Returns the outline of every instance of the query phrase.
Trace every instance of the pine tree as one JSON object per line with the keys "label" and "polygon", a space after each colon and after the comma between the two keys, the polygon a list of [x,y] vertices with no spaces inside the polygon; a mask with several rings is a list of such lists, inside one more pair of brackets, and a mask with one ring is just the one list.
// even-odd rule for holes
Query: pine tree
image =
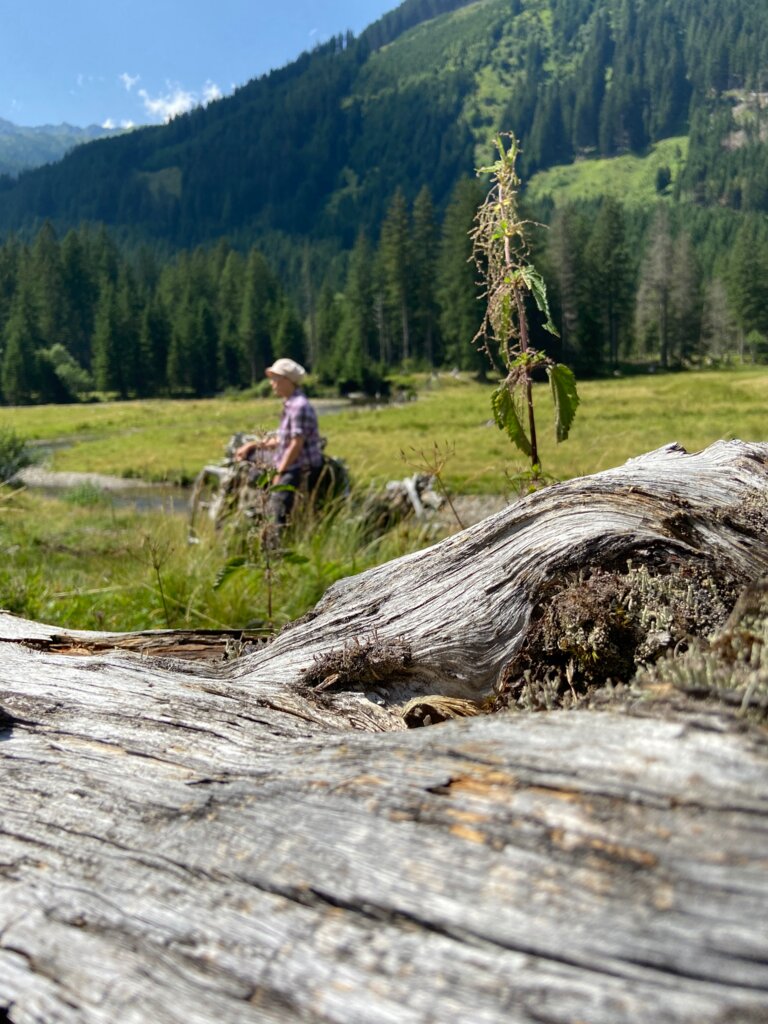
{"label": "pine tree", "polygon": [[362,231],[358,236],[350,258],[344,295],[342,317],[337,332],[333,365],[338,379],[357,389],[367,390],[366,383],[374,357],[377,336],[374,301],[371,245]]}
{"label": "pine tree", "polygon": [[606,69],[610,64],[613,48],[608,19],[604,14],[600,14],[593,20],[591,37],[584,55],[582,66],[577,78],[572,131],[573,145],[576,150],[587,150],[596,148],[599,144],[600,113],[606,90]]}
{"label": "pine tree", "polygon": [[117,362],[118,388],[122,399],[145,389],[142,377],[144,370],[140,361],[140,304],[134,277],[128,267],[122,266],[119,271],[116,292],[117,321],[115,343],[115,353]]}
{"label": "pine tree", "polygon": [[218,324],[217,377],[223,387],[242,386],[246,377],[246,373],[239,340],[239,327],[243,301],[243,289],[245,266],[242,256],[234,251],[229,251],[219,278],[217,293]]}
{"label": "pine tree", "polygon": [[699,361],[702,346],[701,333],[701,287],[700,274],[690,237],[686,231],[680,231],[674,242],[672,261],[673,270],[670,289],[671,320],[670,329],[670,354],[678,364],[685,365]]}
{"label": "pine tree", "polygon": [[641,264],[635,311],[635,329],[637,337],[648,351],[657,349],[662,369],[669,366],[672,317],[671,296],[673,268],[673,242],[666,210],[662,207],[655,217],[647,236],[645,253]]}
{"label": "pine tree", "polygon": [[23,257],[23,253],[21,244],[12,234],[0,248],[0,335],[4,329],[10,314],[16,292],[20,265]]}
{"label": "pine tree", "polygon": [[402,190],[398,189],[389,205],[386,216],[382,224],[378,255],[385,313],[392,338],[398,339],[397,351],[393,355],[396,361],[405,364],[411,359],[412,280],[411,275],[412,264],[410,226],[407,204]]}
{"label": "pine tree", "polygon": [[672,8],[667,7],[659,11],[650,29],[646,50],[649,55],[647,62],[647,83],[646,90],[649,98],[648,133],[651,139],[659,139],[674,135],[685,129],[691,92],[686,73],[686,64],[682,48],[682,28]]}
{"label": "pine tree", "polygon": [[543,259],[543,270],[545,278],[551,282],[551,300],[554,317],[559,326],[561,349],[560,359],[567,364],[579,364],[593,368],[598,364],[590,350],[589,342],[594,336],[592,330],[584,330],[583,301],[587,296],[583,280],[586,270],[584,252],[586,227],[572,206],[557,208],[546,236],[546,247]]}
{"label": "pine tree", "polygon": [[33,301],[27,285],[22,285],[16,295],[4,333],[4,341],[1,374],[3,395],[8,404],[17,405],[30,403],[39,385],[36,353],[40,345],[40,339]]}
{"label": "pine tree", "polygon": [[633,275],[627,244],[623,209],[617,200],[609,196],[603,200],[585,250],[585,263],[587,270],[587,282],[591,319],[595,329],[599,332],[600,344],[593,344],[593,356],[601,356],[606,350],[611,367],[616,367],[619,361],[620,345],[630,330]]}
{"label": "pine tree", "polygon": [[187,367],[182,336],[182,329],[177,318],[173,324],[168,350],[166,368],[166,376],[169,392],[173,395],[178,395],[183,393],[186,387],[187,377]]}
{"label": "pine tree", "polygon": [[720,277],[715,277],[707,284],[704,295],[701,332],[702,336],[703,354],[717,361],[729,362],[737,354],[739,331],[738,324],[729,303],[726,285]]}
{"label": "pine tree", "polygon": [[80,233],[70,229],[61,243],[61,263],[63,298],[61,341],[79,365],[86,368],[91,364],[90,342],[93,329],[93,319],[97,290],[88,258],[87,252]]}
{"label": "pine tree", "polygon": [[254,384],[263,378],[265,369],[273,359],[272,340],[277,288],[276,283],[264,257],[257,249],[252,249],[249,255],[246,268],[242,303],[239,322],[239,336],[240,348],[250,384]]}
{"label": "pine tree", "polygon": [[217,335],[215,318],[205,295],[198,295],[191,286],[175,310],[173,321],[173,328],[168,352],[167,371],[169,387],[173,393],[181,394],[208,395],[215,393],[217,385]]}
{"label": "pine tree", "polygon": [[471,262],[472,246],[470,235],[477,209],[483,198],[483,190],[478,181],[462,177],[455,187],[443,221],[436,272],[440,327],[444,344],[445,360],[453,367],[485,373],[486,358],[471,344],[484,315],[479,299],[481,291],[474,266]]}
{"label": "pine tree", "polygon": [[277,324],[274,342],[274,351],[284,357],[292,358],[303,365],[306,361],[306,338],[304,329],[295,308],[290,301],[283,297],[277,318]]}
{"label": "pine tree", "polygon": [[330,383],[339,380],[339,368],[337,364],[337,341],[343,314],[343,296],[335,292],[327,281],[321,289],[317,306],[317,326],[319,342],[319,356],[316,370],[324,381]]}
{"label": "pine tree", "polygon": [[88,261],[93,270],[94,277],[99,281],[99,288],[103,279],[116,284],[120,260],[120,255],[116,244],[113,238],[109,233],[105,225],[101,225],[96,235],[88,237],[88,246],[89,252]]}
{"label": "pine tree", "polygon": [[185,357],[189,368],[189,383],[196,396],[213,395],[217,388],[217,354],[218,340],[214,314],[206,298],[202,297],[195,303],[191,303],[190,333],[187,338]]}
{"label": "pine tree", "polygon": [[768,234],[763,227],[760,219],[751,216],[745,218],[737,234],[731,249],[728,270],[728,289],[730,304],[736,313],[742,333],[746,335],[753,331],[768,335]]}
{"label": "pine tree", "polygon": [[413,320],[413,354],[424,360],[429,367],[434,367],[439,356],[439,340],[437,334],[437,305],[435,295],[438,234],[434,208],[429,187],[425,185],[416,197],[413,208],[412,246],[411,250],[412,264]]}
{"label": "pine tree", "polygon": [[317,301],[314,278],[314,270],[311,247],[306,241],[302,250],[301,273],[301,286],[304,318],[306,326],[307,359],[310,367],[314,367],[318,360],[319,352],[319,342],[317,326]]}
{"label": "pine tree", "polygon": [[107,280],[103,280],[95,312],[93,344],[92,370],[96,389],[103,392],[121,391],[121,382],[118,350],[119,318],[115,284]]}
{"label": "pine tree", "polygon": [[141,373],[138,394],[143,397],[158,395],[165,389],[168,353],[171,332],[170,323],[160,300],[154,296],[149,296],[141,312],[138,345]]}
{"label": "pine tree", "polygon": [[566,127],[561,90],[557,82],[552,82],[540,89],[533,122],[526,147],[525,168],[526,175],[530,175],[540,168],[571,161],[573,155],[570,143],[570,134]]}
{"label": "pine tree", "polygon": [[38,233],[31,251],[31,265],[30,270],[34,284],[34,298],[42,344],[47,347],[61,341],[61,335],[64,322],[65,299],[64,284],[60,245],[55,231],[50,222],[46,222]]}

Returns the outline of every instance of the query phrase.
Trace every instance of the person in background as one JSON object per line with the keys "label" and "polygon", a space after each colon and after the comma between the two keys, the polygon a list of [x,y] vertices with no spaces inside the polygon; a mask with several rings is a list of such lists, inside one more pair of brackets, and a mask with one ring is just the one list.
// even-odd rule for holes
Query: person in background
{"label": "person in background", "polygon": [[[324,463],[316,413],[300,385],[307,373],[301,365],[289,358],[279,358],[266,371],[274,393],[284,400],[283,409],[277,436],[269,439],[265,445],[274,449],[273,462],[275,469],[274,485],[288,486],[290,490],[273,491],[270,499],[271,511],[278,525],[285,525],[294,506],[296,491],[301,490],[312,492],[317,483]],[[257,447],[264,446],[264,442],[252,441],[241,446],[235,453],[235,458],[240,461],[249,459]]]}

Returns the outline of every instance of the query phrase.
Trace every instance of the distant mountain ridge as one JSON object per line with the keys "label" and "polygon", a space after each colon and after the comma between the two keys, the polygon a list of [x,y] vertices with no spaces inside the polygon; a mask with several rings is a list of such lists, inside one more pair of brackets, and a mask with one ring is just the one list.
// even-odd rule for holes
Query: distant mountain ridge
{"label": "distant mountain ridge", "polygon": [[59,125],[21,126],[0,118],[0,175],[17,175],[21,172],[60,160],[77,145],[123,133],[125,129],[106,128],[94,125],[83,128],[63,123]]}
{"label": "distant mountain ridge", "polygon": [[[263,243],[267,251],[286,250],[302,239],[348,250],[361,228],[374,237],[393,195],[400,189],[410,203],[425,184],[442,211],[457,181],[488,160],[492,135],[500,129],[513,130],[522,140],[524,175],[579,158],[646,152],[652,144],[673,136],[690,137],[687,164],[675,182],[675,198],[706,206],[768,210],[768,170],[759,101],[743,114],[743,97],[763,94],[768,76],[768,24],[753,0],[679,0],[673,5],[664,0],[407,0],[358,36],[338,36],[283,68],[243,85],[231,96],[160,125],[77,148],[57,165],[22,174],[17,184],[0,183],[0,229],[33,230],[48,217],[60,228],[95,221],[172,248],[188,247],[226,236],[239,246]],[[737,129],[747,142],[736,151],[722,144]]]}

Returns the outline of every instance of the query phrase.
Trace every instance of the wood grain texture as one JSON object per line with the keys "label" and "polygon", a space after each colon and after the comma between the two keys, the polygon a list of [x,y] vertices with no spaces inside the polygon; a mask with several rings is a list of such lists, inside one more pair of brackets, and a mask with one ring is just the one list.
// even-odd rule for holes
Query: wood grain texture
{"label": "wood grain texture", "polygon": [[405,699],[432,692],[471,698],[487,694],[505,665],[525,641],[531,613],[543,588],[556,579],[587,565],[612,564],[630,558],[637,563],[696,564],[726,573],[746,583],[768,572],[767,508],[768,444],[718,443],[692,456],[673,444],[603,473],[546,488],[437,545],[333,585],[311,615],[241,667],[250,680],[296,682],[319,658],[365,638],[409,643],[414,657],[407,673],[389,678],[384,699]]}
{"label": "wood grain texture", "polygon": [[[193,638],[165,633],[124,636],[69,631],[0,616],[0,1019],[19,1024],[109,1024],[320,1021],[347,1024],[477,1022],[764,1024],[768,1015],[768,749],[765,732],[720,713],[667,720],[654,708],[484,716],[406,731],[396,702],[417,692],[485,693],[524,634],[539,582],[585,561],[621,557],[710,561],[748,583],[768,569],[765,534],[757,529],[765,500],[768,446],[729,443],[693,457],[667,449],[605,474],[547,489],[436,547],[334,586],[311,617],[236,660],[211,657],[211,636],[200,659],[187,657]],[[307,673],[323,656],[372,635],[408,645],[412,657],[394,675],[321,691],[307,686]]]}

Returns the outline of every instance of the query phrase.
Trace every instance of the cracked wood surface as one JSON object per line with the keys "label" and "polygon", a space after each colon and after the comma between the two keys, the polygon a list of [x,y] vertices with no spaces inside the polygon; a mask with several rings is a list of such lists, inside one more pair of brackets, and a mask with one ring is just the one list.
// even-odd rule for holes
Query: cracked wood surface
{"label": "cracked wood surface", "polygon": [[[347,1024],[471,1022],[766,1024],[768,1002],[768,747],[764,734],[717,715],[668,722],[650,707],[641,715],[586,711],[480,717],[406,732],[393,704],[404,693],[486,690],[523,636],[538,582],[587,558],[705,559],[746,581],[766,572],[766,540],[755,530],[749,507],[765,498],[768,446],[728,443],[692,457],[668,448],[605,474],[542,491],[443,544],[333,587],[316,611],[268,645],[233,661],[206,657],[189,660],[189,635],[175,656],[172,633],[117,635],[77,632],[0,616],[0,858],[0,1019],[19,1024],[96,1024],[320,1021]],[[414,659],[407,675],[353,692],[314,692],[301,682],[319,655],[373,631],[410,642]]]}
{"label": "cracked wood surface", "polygon": [[676,564],[694,562],[747,583],[768,572],[766,493],[768,482],[768,444],[720,442],[693,456],[672,444],[609,471],[548,487],[441,543],[333,585],[311,615],[281,636],[241,668],[251,681],[297,682],[319,657],[366,637],[411,644],[414,660],[408,672],[387,682],[386,699],[415,697],[428,692],[460,697],[483,697],[491,690],[502,670],[523,643],[536,597],[550,581],[588,565],[604,565],[622,561]]}
{"label": "cracked wood surface", "polygon": [[84,694],[65,713],[8,728],[2,739],[0,894],[0,1003],[12,1022],[266,1022],[587,1021],[594,1024],[646,1021],[764,1021],[768,995],[768,806],[765,744],[728,731],[606,713],[568,713],[475,719],[397,734],[319,734],[307,724],[230,713],[193,729],[179,721],[163,730],[137,691],[109,727]]}

